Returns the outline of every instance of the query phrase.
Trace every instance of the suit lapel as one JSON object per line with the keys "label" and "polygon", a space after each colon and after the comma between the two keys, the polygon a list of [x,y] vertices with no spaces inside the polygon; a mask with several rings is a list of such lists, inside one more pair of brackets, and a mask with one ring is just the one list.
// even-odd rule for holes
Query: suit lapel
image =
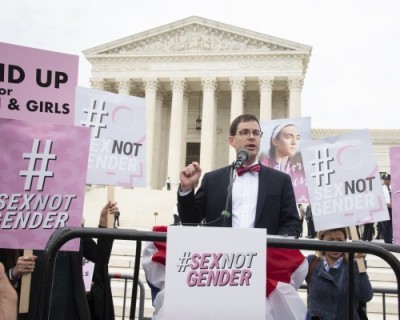
{"label": "suit lapel", "polygon": [[[222,182],[221,185],[223,186],[224,190],[223,190],[225,202],[226,200],[228,196],[228,188],[230,180],[230,166],[224,168],[224,173],[221,178],[222,178]],[[231,195],[229,200],[228,207],[227,211],[231,214],[228,220],[228,222],[227,226],[232,227],[232,195]],[[224,209],[225,207],[225,203],[224,204]]]}
{"label": "suit lapel", "polygon": [[270,193],[269,192],[269,188],[271,187],[271,183],[268,183],[269,169],[262,165],[259,173],[258,188],[257,204],[255,221],[255,225],[256,227],[260,217],[265,204],[266,194]]}

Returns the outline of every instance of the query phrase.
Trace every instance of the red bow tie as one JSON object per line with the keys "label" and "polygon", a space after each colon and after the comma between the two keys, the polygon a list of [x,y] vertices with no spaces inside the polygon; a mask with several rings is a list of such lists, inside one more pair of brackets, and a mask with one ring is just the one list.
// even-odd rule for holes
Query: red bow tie
{"label": "red bow tie", "polygon": [[255,164],[253,165],[248,167],[244,167],[242,166],[238,168],[237,167],[237,172],[238,176],[240,176],[247,172],[259,172],[260,170],[260,166],[259,164]]}

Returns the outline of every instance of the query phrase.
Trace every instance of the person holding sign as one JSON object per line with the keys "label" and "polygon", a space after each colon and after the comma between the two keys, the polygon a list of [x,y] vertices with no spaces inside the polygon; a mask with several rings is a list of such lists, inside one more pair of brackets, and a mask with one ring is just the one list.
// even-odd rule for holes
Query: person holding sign
{"label": "person holding sign", "polygon": [[[74,252],[60,251],[57,255],[53,286],[50,314],[50,319],[65,320],[73,319],[79,320],[94,319],[98,320],[105,319],[114,319],[114,310],[111,289],[108,274],[108,264],[113,244],[113,239],[98,238],[97,244],[93,239],[87,238],[82,238],[79,252]],[[25,314],[19,314],[18,319],[35,319],[39,296],[35,290],[40,287],[41,280],[40,275],[42,268],[42,251],[36,251],[35,256],[29,257],[19,257],[17,263],[14,269],[19,270],[26,270],[32,273],[30,301],[29,308],[29,312]],[[86,293],[82,273],[82,261],[83,257],[95,263],[91,290],[89,294]],[[108,201],[101,211],[99,222],[99,228],[107,228],[107,215],[113,215],[119,211],[116,202]],[[18,267],[18,261],[22,260],[25,266],[30,263],[29,267]]]}
{"label": "person holding sign", "polygon": [[179,215],[183,225],[188,224],[199,224],[204,218],[207,225],[220,226],[226,226],[240,228],[266,228],[269,234],[293,236],[298,237],[300,233],[300,221],[295,200],[294,191],[290,177],[285,173],[260,165],[257,159],[260,147],[260,142],[263,134],[257,117],[251,114],[243,114],[234,119],[230,127],[229,143],[236,151],[238,157],[232,166],[228,166],[206,173],[202,180],[201,185],[195,194],[194,190],[199,181],[202,171],[199,163],[193,162],[180,171],[180,186],[178,192],[178,205]]}
{"label": "person holding sign", "polygon": [[[355,320],[362,319],[360,316],[363,310],[359,310],[360,305],[371,300],[373,296],[373,292],[372,287],[366,272],[359,272],[356,262],[348,261],[348,254],[341,252],[317,251],[316,255],[309,255],[307,259],[309,263],[309,271],[306,279],[308,286],[308,304],[310,315],[316,319],[332,320],[341,319],[347,319],[347,308],[349,288],[349,266],[353,265],[354,271],[354,287],[353,314]],[[343,242],[347,240],[347,233],[346,228],[338,228],[318,232],[318,239],[326,241],[341,241]],[[365,254],[356,254],[356,258],[365,257]]]}
{"label": "person holding sign", "polygon": [[9,282],[5,270],[4,265],[0,262],[0,320],[13,320],[17,319],[17,305],[18,297],[16,292]]}
{"label": "person holding sign", "polygon": [[0,260],[4,265],[6,269],[8,278],[11,283],[15,288],[19,289],[19,281],[22,275],[34,272],[37,256],[33,255],[23,256],[23,250],[13,249],[0,249]]}
{"label": "person holding sign", "polygon": [[[83,253],[85,258],[95,263],[92,281],[91,289],[87,296],[89,306],[92,320],[101,320],[114,319],[114,309],[111,288],[108,273],[108,264],[111,254],[113,240],[107,239],[99,238],[97,243],[92,239],[82,239],[83,243]],[[100,215],[99,228],[107,228],[107,218],[109,215],[113,215],[119,218],[120,214],[119,210],[115,202],[108,201],[108,202],[103,208]]]}

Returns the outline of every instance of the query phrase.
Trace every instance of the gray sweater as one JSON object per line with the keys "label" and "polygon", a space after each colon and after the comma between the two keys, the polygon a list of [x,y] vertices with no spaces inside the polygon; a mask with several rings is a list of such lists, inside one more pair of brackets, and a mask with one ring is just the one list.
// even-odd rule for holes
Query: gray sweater
{"label": "gray sweater", "polygon": [[[311,316],[318,316],[324,320],[340,320],[347,319],[348,293],[348,280],[349,282],[348,271],[349,265],[345,261],[336,269],[331,267],[328,273],[323,266],[323,261],[319,259],[315,268],[312,273],[309,284],[308,305]],[[354,296],[353,304],[354,312],[354,320],[358,320],[359,318],[356,310],[360,302],[367,302],[371,300],[373,296],[373,291],[367,273],[359,273],[356,262],[354,265],[354,286],[353,290]],[[307,257],[310,266],[315,256],[315,255],[311,255]]]}

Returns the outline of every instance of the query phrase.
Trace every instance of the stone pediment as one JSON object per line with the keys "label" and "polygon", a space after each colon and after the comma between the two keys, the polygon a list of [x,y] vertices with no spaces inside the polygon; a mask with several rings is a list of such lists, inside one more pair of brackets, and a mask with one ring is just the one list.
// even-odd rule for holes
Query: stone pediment
{"label": "stone pediment", "polygon": [[84,51],[84,55],[131,55],[186,54],[200,53],[204,55],[208,53],[225,53],[270,52],[304,53],[309,54],[311,51],[311,47],[297,43],[244,29],[195,16],[182,20],[122,39]]}

